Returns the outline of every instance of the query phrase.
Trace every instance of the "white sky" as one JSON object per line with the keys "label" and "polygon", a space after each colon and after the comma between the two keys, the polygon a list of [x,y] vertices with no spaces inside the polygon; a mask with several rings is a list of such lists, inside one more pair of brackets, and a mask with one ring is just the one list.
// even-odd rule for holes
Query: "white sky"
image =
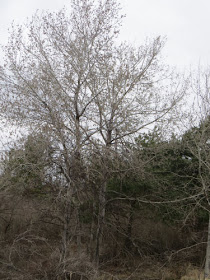
{"label": "white sky", "polygon": [[[123,13],[128,14],[124,20],[124,24],[122,28],[121,36],[123,40],[135,41],[133,42],[142,44],[146,36],[151,37],[160,35],[167,37],[167,42],[163,53],[166,58],[166,62],[172,65],[180,68],[194,66],[200,64],[207,66],[210,62],[210,4],[210,0],[119,0],[123,8]],[[20,24],[29,17],[38,9],[42,10],[47,9],[51,11],[55,11],[62,8],[64,5],[68,8],[70,5],[70,0],[0,0],[0,44],[7,42],[7,30],[10,24],[14,20]]]}

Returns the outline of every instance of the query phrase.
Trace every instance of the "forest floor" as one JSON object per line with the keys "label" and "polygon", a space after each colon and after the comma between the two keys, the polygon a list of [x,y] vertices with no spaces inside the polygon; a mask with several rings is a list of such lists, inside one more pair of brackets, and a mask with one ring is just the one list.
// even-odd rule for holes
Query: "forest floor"
{"label": "forest floor", "polygon": [[161,264],[159,263],[154,264],[152,261],[151,264],[147,264],[147,266],[141,265],[135,269],[131,270],[121,268],[120,271],[116,268],[110,269],[106,271],[103,271],[101,277],[97,280],[203,280],[204,278],[203,273],[203,269],[196,267],[194,267],[190,264],[186,264],[178,266],[170,264],[170,266],[166,267],[161,267]]}

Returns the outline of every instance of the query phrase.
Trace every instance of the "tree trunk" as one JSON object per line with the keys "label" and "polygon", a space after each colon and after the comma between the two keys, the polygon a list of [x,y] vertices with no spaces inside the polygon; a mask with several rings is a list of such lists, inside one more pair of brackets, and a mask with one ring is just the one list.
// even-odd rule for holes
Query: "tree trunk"
{"label": "tree trunk", "polygon": [[102,239],[105,221],[106,207],[106,196],[108,180],[109,176],[108,173],[109,159],[110,155],[111,139],[111,130],[109,130],[107,134],[107,136],[106,147],[104,156],[103,175],[102,185],[100,187],[98,197],[99,206],[98,207],[98,221],[96,233],[96,243],[95,258],[95,262],[97,268],[99,266],[100,248],[102,243]]}
{"label": "tree trunk", "polygon": [[65,200],[64,204],[65,202],[64,215],[64,223],[62,240],[61,253],[60,265],[61,265],[63,271],[65,271],[66,265],[66,261],[69,244],[70,236],[70,227],[71,209],[71,199],[69,193],[69,189],[67,192],[66,202]]}
{"label": "tree trunk", "polygon": [[132,201],[130,204],[130,211],[128,220],[127,229],[126,235],[125,244],[124,246],[126,250],[130,252],[132,249],[132,233],[133,217],[133,211],[134,203]]}
{"label": "tree trunk", "polygon": [[210,277],[210,215],[209,213],[209,217],[208,232],[208,237],[207,241],[206,254],[205,269],[204,273],[204,277],[205,279],[209,279]]}
{"label": "tree trunk", "polygon": [[96,236],[96,243],[95,260],[96,265],[98,268],[99,264],[100,248],[101,247],[103,230],[105,218],[105,209],[106,199],[105,194],[106,196],[107,181],[105,181],[102,186],[100,190],[99,191],[99,205],[98,222]]}
{"label": "tree trunk", "polygon": [[89,257],[91,262],[94,261],[95,253],[95,246],[94,248],[95,244],[95,216],[97,212],[96,209],[96,204],[95,200],[93,200],[92,211],[92,218],[90,230],[90,234],[89,241],[87,245],[87,253]]}

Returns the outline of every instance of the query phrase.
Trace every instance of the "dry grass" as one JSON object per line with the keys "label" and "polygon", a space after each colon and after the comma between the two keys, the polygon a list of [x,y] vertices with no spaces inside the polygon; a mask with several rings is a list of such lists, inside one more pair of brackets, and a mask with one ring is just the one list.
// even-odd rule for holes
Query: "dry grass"
{"label": "dry grass", "polygon": [[186,270],[186,274],[183,276],[182,276],[180,280],[203,280],[204,278],[204,274],[202,270],[197,268],[194,268],[190,265],[189,265]]}
{"label": "dry grass", "polygon": [[204,279],[204,275],[202,269],[197,268],[192,266],[193,265],[178,266],[162,267],[164,268],[160,269],[160,263],[156,263],[153,261],[151,261],[150,266],[146,265],[135,271],[131,272],[117,272],[117,270],[113,271],[112,273],[108,272],[105,272],[101,274],[101,276],[96,278],[96,280],[202,280]]}

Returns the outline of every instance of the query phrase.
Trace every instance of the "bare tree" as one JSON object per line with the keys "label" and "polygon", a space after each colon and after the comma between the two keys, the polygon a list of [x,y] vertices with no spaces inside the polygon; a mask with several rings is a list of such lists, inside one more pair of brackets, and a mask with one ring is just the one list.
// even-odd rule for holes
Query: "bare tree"
{"label": "bare tree", "polygon": [[141,130],[154,126],[158,122],[163,124],[176,117],[171,115],[178,102],[185,92],[186,85],[180,84],[169,75],[166,68],[160,63],[159,58],[164,43],[159,37],[138,48],[136,48],[123,44],[114,48],[108,58],[104,56],[99,65],[99,83],[93,75],[89,89],[95,97],[94,104],[96,108],[93,120],[94,125],[98,128],[97,139],[94,143],[98,150],[103,151],[101,155],[102,160],[102,182],[99,191],[99,204],[100,206],[98,219],[96,259],[99,257],[99,245],[105,217],[106,194],[107,184],[111,171],[114,171],[114,164],[116,167],[116,161],[110,169],[109,161],[114,159],[118,153],[121,153],[127,142],[133,142],[134,137],[139,134]]}
{"label": "bare tree", "polygon": [[[131,141],[139,131],[157,122],[171,120],[171,112],[184,93],[186,87],[170,77],[167,67],[162,66],[160,55],[164,42],[160,37],[148,41],[137,49],[125,43],[117,45],[116,40],[122,20],[118,3],[114,0],[97,1],[89,0],[72,0],[72,9],[70,15],[64,9],[57,13],[51,13],[35,14],[31,21],[24,26],[17,26],[12,28],[8,43],[4,48],[5,55],[4,70],[0,75],[2,116],[8,119],[10,123],[48,133],[54,144],[54,162],[62,174],[63,182],[59,192],[60,198],[64,207],[64,224],[60,265],[65,272],[68,258],[69,245],[72,238],[70,221],[73,216],[79,219],[78,206],[86,197],[87,192],[86,187],[89,177],[88,161],[92,152],[91,158],[99,156],[100,166],[100,180],[96,187],[98,195],[98,220],[96,228],[95,261],[99,265],[100,247],[105,219],[106,195],[107,183],[112,170],[109,163],[122,148],[126,141]],[[79,236],[79,222],[76,231],[75,235]],[[78,238],[78,246],[81,241]]]}
{"label": "bare tree", "polygon": [[[190,121],[189,121],[191,128],[189,136],[190,136],[187,141],[187,146],[193,156],[197,159],[198,165],[197,169],[198,177],[198,188],[200,195],[197,204],[209,213],[210,209],[209,207],[210,203],[209,198],[210,176],[209,178],[210,170],[210,87],[209,83],[210,79],[210,73],[208,69],[206,70],[200,69],[196,74],[192,75],[192,81],[191,86],[193,102],[192,110],[190,116]],[[208,235],[207,240],[206,252],[205,269],[204,273],[205,279],[210,277],[210,219],[209,217]]]}

